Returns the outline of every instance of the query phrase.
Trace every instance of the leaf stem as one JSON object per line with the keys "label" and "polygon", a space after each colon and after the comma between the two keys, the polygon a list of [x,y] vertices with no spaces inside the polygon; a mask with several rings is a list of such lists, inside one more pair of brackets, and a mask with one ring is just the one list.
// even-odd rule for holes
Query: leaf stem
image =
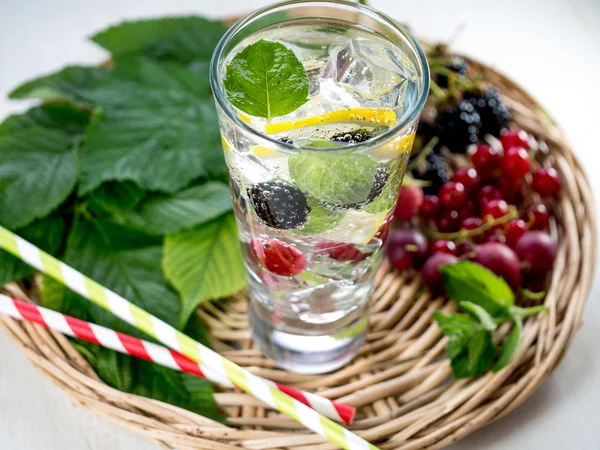
{"label": "leaf stem", "polygon": [[433,137],[421,151],[415,159],[411,163],[407,168],[406,173],[410,173],[416,169],[427,156],[435,147],[439,141],[439,137]]}
{"label": "leaf stem", "polygon": [[479,227],[469,230],[461,230],[456,232],[444,233],[433,230],[429,228],[423,228],[423,232],[430,238],[438,240],[457,240],[459,239],[464,240],[480,234],[498,225],[502,225],[519,216],[517,210],[511,210],[508,214],[496,219],[486,221]]}
{"label": "leaf stem", "polygon": [[543,305],[538,305],[540,306],[536,306],[525,308],[515,307],[511,310],[512,314],[518,316],[522,318],[534,315],[548,310],[548,307],[547,307]]}

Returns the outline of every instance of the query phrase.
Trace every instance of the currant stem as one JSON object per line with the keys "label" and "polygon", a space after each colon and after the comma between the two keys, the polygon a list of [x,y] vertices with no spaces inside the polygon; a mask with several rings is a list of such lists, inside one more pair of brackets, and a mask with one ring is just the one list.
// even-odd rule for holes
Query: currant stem
{"label": "currant stem", "polygon": [[407,168],[406,173],[412,173],[416,169],[427,156],[435,147],[439,141],[439,137],[433,137],[421,151],[419,154],[411,163]]}
{"label": "currant stem", "polygon": [[492,220],[488,220],[479,227],[469,230],[461,230],[457,232],[445,233],[440,232],[427,228],[423,228],[423,232],[429,237],[438,240],[452,240],[467,239],[481,234],[495,226],[505,224],[518,216],[517,210],[512,210],[507,214],[499,218]]}
{"label": "currant stem", "polygon": [[438,100],[443,101],[446,97],[446,95],[440,86],[431,78],[430,81],[430,89],[433,94]]}

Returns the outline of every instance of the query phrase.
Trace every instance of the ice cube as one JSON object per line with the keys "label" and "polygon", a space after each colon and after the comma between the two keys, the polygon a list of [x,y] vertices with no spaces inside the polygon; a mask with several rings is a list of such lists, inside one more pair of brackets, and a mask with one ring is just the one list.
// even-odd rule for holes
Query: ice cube
{"label": "ice cube", "polygon": [[364,107],[383,107],[394,108],[401,106],[409,80],[414,79],[413,66],[401,55],[382,43],[371,39],[355,38],[336,48],[333,48],[328,62],[323,73],[323,79],[332,79],[354,97]]}

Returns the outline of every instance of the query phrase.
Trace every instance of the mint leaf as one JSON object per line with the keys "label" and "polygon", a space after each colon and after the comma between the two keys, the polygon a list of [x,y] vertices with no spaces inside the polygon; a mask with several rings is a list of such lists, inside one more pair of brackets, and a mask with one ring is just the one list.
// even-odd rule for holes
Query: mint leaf
{"label": "mint leaf", "polygon": [[127,55],[139,54],[158,59],[173,59],[184,62],[210,61],[213,51],[226,29],[225,23],[218,21],[214,21],[199,17],[175,17],[124,22],[99,32],[90,38],[94,42],[112,53],[113,57],[118,58]]}
{"label": "mint leaf", "polygon": [[436,321],[442,332],[450,338],[447,348],[447,355],[450,359],[454,358],[464,351],[471,336],[480,329],[479,325],[471,317],[458,314],[446,314],[439,312],[435,312],[432,316]]}
{"label": "mint leaf", "polygon": [[471,302],[460,302],[459,304],[460,308],[469,313],[474,317],[478,319],[483,328],[487,330],[492,331],[496,329],[497,325],[492,316],[484,309],[480,306]]}
{"label": "mint leaf", "polygon": [[487,269],[475,263],[465,261],[454,264],[441,266],[440,270],[442,274],[445,287],[448,295],[458,303],[465,301],[470,302],[479,306],[486,310],[492,317],[497,318],[508,315],[510,308],[514,303],[514,294],[506,282]]}
{"label": "mint leaf", "polygon": [[298,188],[320,201],[336,205],[359,204],[367,201],[370,195],[374,185],[379,166],[377,162],[365,155],[359,154],[349,154],[345,152],[311,152],[298,153],[289,157],[288,163],[291,176]]}
{"label": "mint leaf", "polygon": [[13,90],[8,96],[13,99],[38,99],[46,101],[66,100],[78,105],[90,107],[95,104],[94,99],[89,97],[87,90],[88,88],[108,73],[107,69],[94,67],[72,66],[68,66],[57,72],[31,80]]}
{"label": "mint leaf", "polygon": [[491,333],[485,330],[479,329],[470,336],[465,349],[459,354],[452,359],[451,364],[454,378],[458,379],[477,376],[486,372],[490,367],[496,356],[497,349],[492,340]]}
{"label": "mint leaf", "polygon": [[[68,238],[64,257],[64,261],[86,275],[154,315],[173,325],[177,325],[181,309],[180,302],[176,294],[169,286],[161,270],[162,252],[161,239],[147,235],[137,231],[127,229],[103,219],[92,222],[78,218],[74,223]],[[87,304],[88,316],[93,322],[134,335],[140,334],[109,312],[80,297],[69,290],[58,308],[64,312],[69,304],[68,310],[86,310],[80,304]]]}
{"label": "mint leaf", "polygon": [[57,128],[46,126],[44,113],[29,112],[19,116],[12,116],[0,128],[0,223],[8,228],[15,229],[25,226],[37,219],[46,216],[64,202],[74,188],[78,177],[77,162],[77,153],[80,137],[77,133],[81,128],[82,117],[76,114],[77,118],[72,122],[74,115],[73,110],[68,108],[61,111],[54,109],[53,127],[59,117],[62,122],[73,123],[72,134]]}
{"label": "mint leaf", "polygon": [[513,321],[513,327],[505,341],[500,351],[498,359],[492,369],[493,372],[498,372],[508,364],[512,359],[518,347],[522,330],[522,322],[520,318],[515,318]]}
{"label": "mint leaf", "polygon": [[246,283],[246,276],[235,221],[233,214],[228,214],[200,226],[166,237],[163,266],[167,278],[177,290],[182,298],[182,314],[179,323],[186,323],[190,315],[200,303],[209,300],[221,298],[234,294],[243,288]]}
{"label": "mint leaf", "polygon": [[293,230],[291,231],[295,234],[302,235],[314,235],[319,234],[334,228],[340,223],[344,216],[344,212],[338,211],[333,211],[326,208],[313,198],[308,196],[308,204],[311,210],[308,216],[308,219],[301,229]]}
{"label": "mint leaf", "polygon": [[102,110],[97,112],[85,136],[86,143],[81,152],[80,163],[82,180],[79,192],[84,195],[108,180],[134,181],[144,190],[175,192],[199,177],[223,178],[227,172],[221,148],[217,119],[206,80],[179,65],[171,63],[159,63],[141,58],[131,58],[123,61],[117,61],[117,66],[111,75],[98,84],[96,93],[110,92],[102,104]]}
{"label": "mint leaf", "polygon": [[[65,221],[60,215],[55,214],[39,220],[22,229],[16,231],[20,236],[49,253],[56,254],[61,250],[63,243],[66,228]],[[0,287],[10,282],[16,281],[31,275],[34,273],[34,269],[19,259],[8,253],[0,249]]]}
{"label": "mint leaf", "polygon": [[191,187],[170,196],[162,195],[154,195],[147,198],[136,209],[124,213],[120,218],[124,225],[135,228],[150,234],[162,235],[176,233],[180,231],[209,221],[231,210],[232,206],[231,195],[229,188],[226,184],[218,182],[209,182]]}
{"label": "mint leaf", "polygon": [[401,152],[398,156],[391,160],[386,164],[386,168],[389,174],[389,177],[380,194],[370,203],[363,208],[363,211],[373,214],[382,213],[391,210],[397,202],[399,191],[406,168],[406,165],[409,158],[410,152]]}
{"label": "mint leaf", "polygon": [[304,67],[292,51],[279,43],[262,40],[250,45],[233,57],[227,68],[224,82],[227,98],[236,107],[250,115],[269,119],[285,115],[299,108],[308,100],[309,82]]}

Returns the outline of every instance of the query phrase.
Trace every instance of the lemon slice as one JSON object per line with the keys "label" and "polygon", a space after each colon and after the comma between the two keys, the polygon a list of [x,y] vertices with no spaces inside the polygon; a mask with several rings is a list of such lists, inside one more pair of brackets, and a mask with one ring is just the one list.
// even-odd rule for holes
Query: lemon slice
{"label": "lemon slice", "polygon": [[252,145],[249,147],[252,153],[256,156],[274,156],[279,155],[282,153],[264,146],[258,145]]}
{"label": "lemon slice", "polygon": [[409,152],[412,148],[415,136],[414,132],[410,134],[394,140],[382,146],[377,148],[372,151],[372,156],[378,158],[387,159],[392,158],[403,152]]}
{"label": "lemon slice", "polygon": [[231,149],[231,147],[227,141],[224,135],[221,132],[221,138],[222,146],[225,151],[230,151]]}
{"label": "lemon slice", "polygon": [[247,123],[251,123],[252,121],[249,117],[243,114],[239,113],[238,116],[243,122]]}
{"label": "lemon slice", "polygon": [[345,242],[360,245],[365,245],[371,242],[373,238],[379,230],[385,219],[389,213],[388,211],[371,215],[363,212],[348,211],[340,223],[334,228],[319,235],[322,239],[338,242]]}
{"label": "lemon slice", "polygon": [[329,123],[349,121],[367,122],[385,125],[394,125],[396,122],[396,116],[393,110],[389,109],[373,108],[349,108],[324,114],[291,121],[278,122],[264,125],[266,134],[274,134],[294,129]]}

